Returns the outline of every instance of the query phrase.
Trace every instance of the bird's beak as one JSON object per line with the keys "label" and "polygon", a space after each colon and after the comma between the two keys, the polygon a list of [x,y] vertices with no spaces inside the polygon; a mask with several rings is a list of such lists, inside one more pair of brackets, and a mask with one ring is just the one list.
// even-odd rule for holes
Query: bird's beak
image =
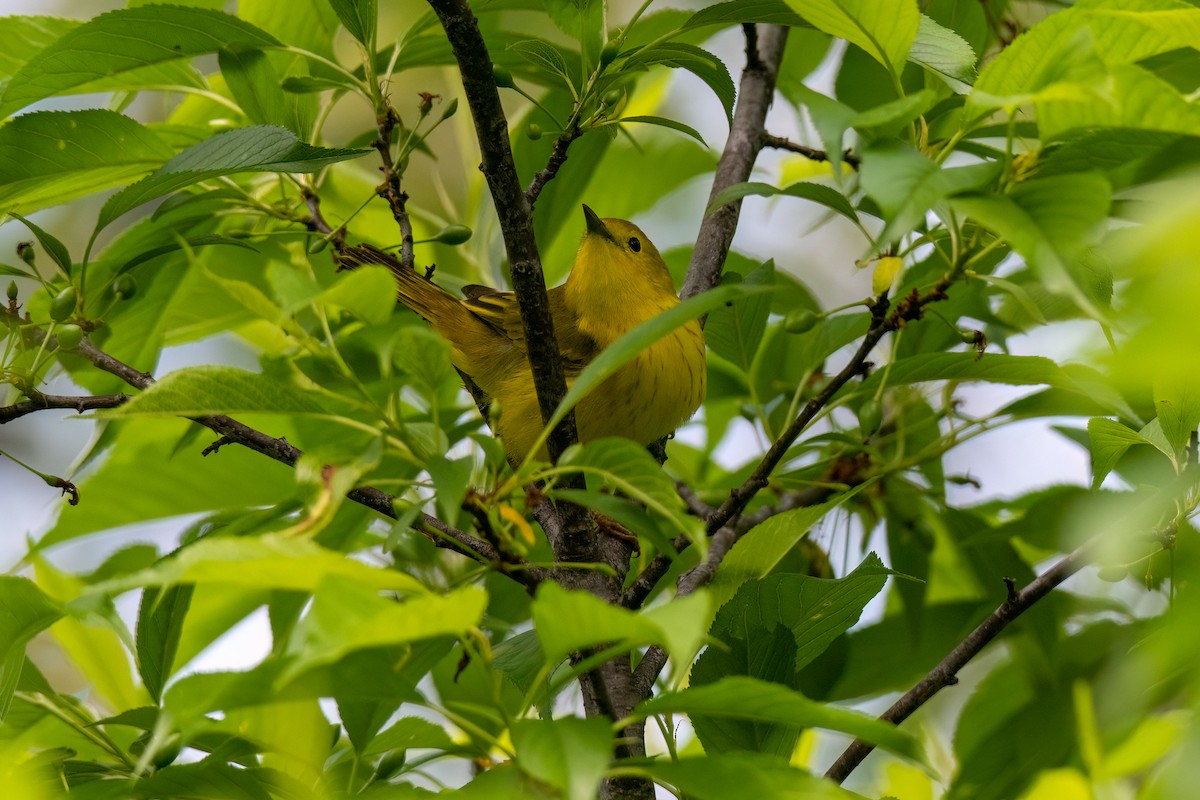
{"label": "bird's beak", "polygon": [[589,235],[593,235],[598,236],[616,244],[616,239],[601,219],[591,208],[584,204],[582,207],[585,215],[587,231]]}

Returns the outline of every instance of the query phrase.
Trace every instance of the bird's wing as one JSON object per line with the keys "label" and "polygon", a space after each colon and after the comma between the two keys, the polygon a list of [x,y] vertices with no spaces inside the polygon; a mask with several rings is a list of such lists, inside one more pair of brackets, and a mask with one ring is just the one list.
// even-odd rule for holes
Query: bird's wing
{"label": "bird's wing", "polygon": [[[475,315],[504,335],[522,352],[527,352],[524,330],[517,301],[513,293],[478,285],[463,286],[464,299],[462,304]],[[593,339],[579,332],[566,308],[560,292],[552,289],[549,294],[552,315],[566,374],[570,376],[578,374],[600,350]]]}

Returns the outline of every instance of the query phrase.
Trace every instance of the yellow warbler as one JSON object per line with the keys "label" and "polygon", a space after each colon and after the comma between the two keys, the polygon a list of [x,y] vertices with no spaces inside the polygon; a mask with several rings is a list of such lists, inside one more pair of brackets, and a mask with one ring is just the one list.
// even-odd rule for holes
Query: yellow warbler
{"label": "yellow warbler", "polygon": [[[343,264],[379,263],[390,267],[399,280],[398,300],[422,316],[451,346],[451,361],[490,398],[500,402],[497,430],[511,462],[518,463],[530,452],[543,426],[535,392],[518,305],[513,293],[475,285],[464,287],[465,299],[459,299],[376,248],[364,245],[348,247],[341,257]],[[548,291],[551,312],[568,384],[600,351],[629,330],[678,303],[671,276],[657,249],[635,224],[621,219],[602,219],[585,205],[586,228],[571,272],[565,283]],[[704,338],[699,324],[692,320],[645,349],[581,400],[575,409],[579,438],[585,442],[607,436],[623,436],[645,445],[671,432],[694,413],[704,398],[706,383]]]}

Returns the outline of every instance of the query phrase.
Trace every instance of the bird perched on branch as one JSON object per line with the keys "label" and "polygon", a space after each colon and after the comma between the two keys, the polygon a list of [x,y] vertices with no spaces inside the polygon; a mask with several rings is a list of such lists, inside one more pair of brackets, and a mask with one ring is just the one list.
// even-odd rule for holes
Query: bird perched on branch
{"label": "bird perched on branch", "polygon": [[[512,463],[521,463],[531,450],[543,426],[535,391],[518,303],[513,293],[476,285],[466,286],[461,300],[384,252],[365,244],[346,248],[339,260],[347,267],[374,263],[389,267],[398,279],[398,300],[421,316],[451,344],[452,363],[500,408],[496,430]],[[679,303],[671,276],[657,249],[637,226],[626,220],[600,217],[585,205],[586,228],[571,272],[565,283],[548,291],[552,319],[568,384],[601,350],[634,327]],[[701,327],[694,319],[646,348],[581,400],[575,410],[579,439],[584,442],[608,436],[622,436],[646,445],[670,433],[693,414],[704,398],[706,383],[705,349]]]}

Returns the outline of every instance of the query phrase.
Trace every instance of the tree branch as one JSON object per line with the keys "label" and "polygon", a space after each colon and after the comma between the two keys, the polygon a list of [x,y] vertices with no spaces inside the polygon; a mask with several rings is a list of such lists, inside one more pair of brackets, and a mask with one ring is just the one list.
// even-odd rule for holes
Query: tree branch
{"label": "tree branch", "polygon": [[[1007,599],[959,644],[912,689],[892,705],[879,719],[898,725],[907,718],[942,689],[957,683],[957,673],[1010,623],[1077,571],[1087,562],[1088,552],[1094,545],[1096,540],[1092,540],[1079,547],[1015,594],[1010,590]],[[827,771],[824,776],[838,783],[843,782],[874,748],[875,746],[856,739],[839,757]]]}
{"label": "tree branch", "polygon": [[[760,35],[753,24],[747,28],[747,63],[741,78],[733,123],[717,168],[708,200],[709,204],[724,190],[733,184],[746,181],[762,147],[765,119],[774,94],[777,74],[782,59],[788,28],[780,26],[763,26]],[[703,220],[680,296],[685,300],[717,285],[740,217],[741,200],[722,206]]]}
{"label": "tree branch", "polygon": [[[422,512],[419,520],[424,532],[439,546],[452,550],[479,562],[497,566],[506,574],[531,589],[547,577],[545,569],[507,564],[494,546]],[[205,456],[225,444],[236,443],[293,468],[303,454],[301,450],[284,439],[272,437],[225,415],[212,415],[188,418],[221,435],[220,439],[204,451]],[[155,383],[151,375],[139,371],[99,349],[86,339],[74,350],[98,368],[120,378],[135,388],[145,389]],[[392,496],[374,487],[357,487],[346,494],[348,498],[391,518],[396,519]]]}
{"label": "tree branch", "polygon": [[[509,262],[513,288],[520,308],[534,384],[543,420],[551,417],[565,394],[566,385],[534,232],[530,201],[520,184],[513,159],[507,123],[493,76],[493,66],[477,21],[466,0],[428,0],[446,33],[458,64],[465,94],[472,113],[482,158],[481,168],[488,183],[497,212]],[[572,412],[555,427],[546,443],[552,463],[569,446],[578,440]]]}
{"label": "tree branch", "polygon": [[97,396],[72,396],[50,395],[30,390],[24,390],[29,399],[0,408],[0,424],[4,424],[27,414],[48,409],[72,409],[79,413],[89,410],[118,407],[129,400],[129,395],[117,394]]}

